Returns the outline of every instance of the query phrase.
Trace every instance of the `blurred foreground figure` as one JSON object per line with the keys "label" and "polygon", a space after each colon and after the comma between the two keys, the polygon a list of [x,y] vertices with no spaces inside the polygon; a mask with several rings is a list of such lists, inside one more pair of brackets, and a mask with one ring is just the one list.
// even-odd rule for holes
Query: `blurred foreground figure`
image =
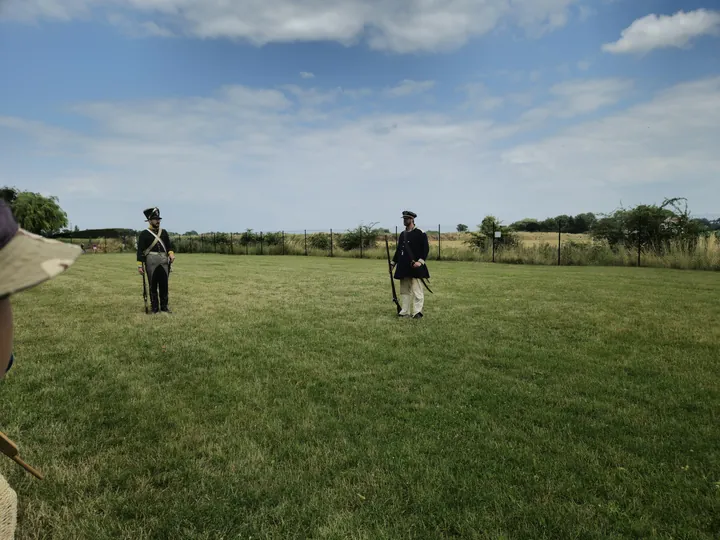
{"label": "blurred foreground figure", "polygon": [[[14,357],[12,353],[14,329],[10,296],[40,284],[60,274],[72,265],[82,251],[79,247],[44,238],[30,233],[19,227],[5,201],[0,201],[0,379],[3,379],[13,363]],[[0,473],[0,540],[13,539],[15,531],[17,518],[17,495]]]}
{"label": "blurred foreground figure", "polygon": [[143,230],[139,237],[137,247],[137,257],[138,269],[141,274],[146,274],[150,288],[150,295],[153,315],[160,311],[170,313],[168,305],[169,289],[168,284],[171,265],[175,257],[168,233],[160,227],[161,218],[159,208],[153,207],[143,211],[149,225],[148,229]]}
{"label": "blurred foreground figure", "polygon": [[401,311],[397,314],[402,317],[412,316],[414,318],[423,318],[424,296],[423,284],[429,290],[424,280],[431,278],[425,261],[429,253],[429,243],[426,233],[415,226],[416,213],[409,211],[403,211],[402,215],[405,229],[400,236],[393,260],[394,265],[396,269],[394,278],[400,280]]}

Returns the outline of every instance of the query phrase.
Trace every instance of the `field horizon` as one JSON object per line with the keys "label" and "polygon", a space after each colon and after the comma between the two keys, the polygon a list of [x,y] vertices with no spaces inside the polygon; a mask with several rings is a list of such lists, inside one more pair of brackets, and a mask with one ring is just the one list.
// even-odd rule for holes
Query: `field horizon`
{"label": "field horizon", "polygon": [[[588,234],[563,234],[559,239],[556,233],[516,233],[520,243],[516,246],[504,246],[498,243],[494,252],[490,242],[482,249],[468,245],[469,233],[455,233],[442,233],[441,239],[429,234],[429,251],[428,260],[491,262],[514,264],[576,266],[644,266],[648,267],[714,271],[720,270],[720,237],[699,238],[696,249],[691,249],[683,242],[673,242],[662,254],[643,246],[639,253],[636,247],[612,247],[606,242],[594,241]],[[313,235],[275,233],[272,242],[268,244],[267,239],[257,242],[242,243],[240,236],[222,233],[219,237],[213,234],[194,237],[171,236],[173,250],[178,254],[209,253],[235,255],[307,255],[316,257],[387,258],[383,234],[373,246],[343,250],[337,237],[329,236],[314,239],[319,243],[313,246]],[[134,249],[132,241],[124,245],[121,239],[105,239],[97,245],[99,253],[126,253]],[[73,243],[85,243],[87,253],[93,253],[92,244],[86,239],[64,239]],[[393,234],[388,234],[390,249],[395,250],[395,238]]]}
{"label": "field horizon", "polygon": [[716,538],[720,530],[719,369],[720,295],[714,273],[651,268],[503,265],[442,261],[429,262],[433,294],[426,293],[426,318],[402,321],[395,316],[386,261],[377,259],[179,254],[170,279],[170,315],[146,316],[133,253],[82,256],[63,276],[14,297],[16,364],[0,386],[0,427],[17,444],[24,459],[47,475],[39,482],[5,458],[0,469],[19,495],[19,539],[282,538],[628,538],[647,537]]}

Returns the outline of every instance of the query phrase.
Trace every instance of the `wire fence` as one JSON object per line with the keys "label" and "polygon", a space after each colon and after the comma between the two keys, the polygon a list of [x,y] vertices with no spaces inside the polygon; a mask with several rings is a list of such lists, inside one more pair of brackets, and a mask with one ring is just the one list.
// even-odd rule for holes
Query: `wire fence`
{"label": "wire fence", "polygon": [[[606,242],[593,240],[589,235],[565,233],[561,224],[556,232],[514,233],[506,229],[487,231],[483,235],[476,232],[458,231],[456,227],[439,225],[435,229],[425,229],[430,247],[427,261],[470,261],[521,264],[564,265],[645,266],[713,270],[720,270],[720,242],[714,237],[701,239],[691,246],[678,241],[660,250],[642,243],[643,234],[637,234],[637,246],[609,246]],[[176,254],[203,254],[342,257],[368,259],[383,259],[394,254],[402,227],[380,228],[359,228],[352,230],[339,230],[335,229],[275,231],[216,232],[197,234],[171,235],[172,248]],[[127,235],[119,238],[84,238],[72,237],[65,240],[82,246],[86,253],[101,253],[136,252],[137,236]]]}

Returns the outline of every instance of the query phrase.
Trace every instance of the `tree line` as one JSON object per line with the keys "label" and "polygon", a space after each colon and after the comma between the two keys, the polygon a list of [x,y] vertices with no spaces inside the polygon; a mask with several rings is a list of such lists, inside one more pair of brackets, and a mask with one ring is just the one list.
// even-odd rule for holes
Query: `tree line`
{"label": "tree line", "polygon": [[[507,226],[508,230],[516,232],[556,232],[560,231],[571,234],[589,234],[600,229],[608,223],[608,219],[618,221],[627,210],[622,209],[601,218],[593,213],[583,213],[573,216],[564,214],[542,220],[527,218],[514,222]],[[716,231],[720,230],[720,219],[710,220],[706,218],[691,218],[691,222],[696,223],[701,230]],[[666,217],[671,217],[667,210],[662,210],[662,205],[655,207],[654,213],[662,214]],[[466,232],[470,229],[464,224],[457,224],[457,232]],[[668,201],[676,201],[681,199],[669,199]]]}
{"label": "tree line", "polygon": [[[470,232],[466,244],[484,249],[494,240],[496,246],[516,246],[520,243],[517,232],[559,232],[579,234],[586,233],[595,241],[605,241],[612,248],[620,247],[649,249],[659,254],[666,252],[673,243],[689,251],[694,250],[700,239],[714,236],[720,239],[720,219],[711,220],[691,217],[685,197],[665,199],[660,205],[639,205],[630,209],[620,208],[611,213],[597,216],[591,213],[580,214],[573,216],[563,215],[541,221],[526,219],[505,226],[494,216],[486,216],[475,232]],[[457,230],[468,231],[467,225],[459,224]],[[499,232],[500,238],[494,237]]]}

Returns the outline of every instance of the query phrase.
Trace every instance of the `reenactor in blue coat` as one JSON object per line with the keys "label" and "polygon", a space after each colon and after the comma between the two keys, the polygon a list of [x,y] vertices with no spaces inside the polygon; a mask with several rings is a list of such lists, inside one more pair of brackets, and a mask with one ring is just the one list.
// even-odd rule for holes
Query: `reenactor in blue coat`
{"label": "reenactor in blue coat", "polygon": [[403,211],[402,216],[405,229],[400,235],[393,259],[393,265],[395,269],[394,278],[400,281],[401,310],[397,315],[404,317],[423,318],[424,294],[423,286],[427,287],[425,280],[429,280],[430,276],[426,263],[429,252],[429,244],[427,234],[415,226],[416,213],[409,211]]}

